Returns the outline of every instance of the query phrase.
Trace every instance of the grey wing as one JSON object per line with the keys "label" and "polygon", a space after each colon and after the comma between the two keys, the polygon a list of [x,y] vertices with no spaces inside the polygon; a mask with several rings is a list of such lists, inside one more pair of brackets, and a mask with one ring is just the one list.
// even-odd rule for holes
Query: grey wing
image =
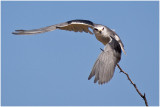
{"label": "grey wing", "polygon": [[89,29],[89,28],[93,29],[94,25],[94,23],[88,20],[72,20],[64,23],[53,25],[46,27],[37,29],[29,30],[14,30],[16,31],[11,34],[20,35],[30,35],[42,33],[52,31],[58,29],[71,31],[78,32],[84,32],[88,33],[93,34]]}
{"label": "grey wing", "polygon": [[113,51],[112,47],[108,44],[102,52],[98,57],[98,58],[95,63],[89,76],[88,79],[89,81],[94,75],[95,77],[94,82],[95,84],[98,80],[98,84],[102,84],[108,82],[113,76],[116,65],[119,61],[120,60],[119,58],[115,56],[115,51]]}

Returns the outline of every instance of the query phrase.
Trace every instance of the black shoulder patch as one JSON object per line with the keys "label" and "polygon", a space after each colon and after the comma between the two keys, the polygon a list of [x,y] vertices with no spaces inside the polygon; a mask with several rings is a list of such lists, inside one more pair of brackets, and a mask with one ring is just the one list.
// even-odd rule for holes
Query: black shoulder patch
{"label": "black shoulder patch", "polygon": [[112,40],[110,43],[110,45],[116,52],[121,53],[121,48],[118,42],[112,37],[111,36]]}
{"label": "black shoulder patch", "polygon": [[72,24],[70,23],[75,22],[79,23],[77,22],[87,24],[89,25],[93,25],[92,26],[94,25],[93,22],[92,22],[88,20],[83,20],[77,19],[75,20],[67,21],[68,24]]}

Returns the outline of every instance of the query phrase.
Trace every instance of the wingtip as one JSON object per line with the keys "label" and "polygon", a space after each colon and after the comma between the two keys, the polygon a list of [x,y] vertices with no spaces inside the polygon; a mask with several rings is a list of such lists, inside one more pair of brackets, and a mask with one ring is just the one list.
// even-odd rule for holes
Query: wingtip
{"label": "wingtip", "polygon": [[15,31],[11,33],[15,35],[20,35],[24,30],[15,30]]}
{"label": "wingtip", "polygon": [[92,77],[93,76],[89,75],[88,79],[89,81]]}
{"label": "wingtip", "polygon": [[16,32],[12,32],[12,34],[16,35],[17,33]]}

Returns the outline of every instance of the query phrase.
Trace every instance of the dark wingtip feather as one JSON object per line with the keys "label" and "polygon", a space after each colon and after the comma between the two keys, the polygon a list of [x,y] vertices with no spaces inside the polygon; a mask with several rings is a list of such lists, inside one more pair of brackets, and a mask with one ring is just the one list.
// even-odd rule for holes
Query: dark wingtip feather
{"label": "dark wingtip feather", "polygon": [[12,32],[12,34],[17,35],[19,35],[23,32],[25,31],[23,30],[15,30],[15,32]]}
{"label": "dark wingtip feather", "polygon": [[91,72],[88,78],[89,81],[93,76],[94,76],[92,72]]}
{"label": "dark wingtip feather", "polygon": [[89,76],[88,79],[89,80],[92,78]]}
{"label": "dark wingtip feather", "polygon": [[96,77],[94,80],[94,82],[95,84],[98,80]]}
{"label": "dark wingtip feather", "polygon": [[16,35],[19,34],[15,31],[16,32],[12,32],[12,34]]}
{"label": "dark wingtip feather", "polygon": [[14,32],[12,32],[12,34],[17,34]]}

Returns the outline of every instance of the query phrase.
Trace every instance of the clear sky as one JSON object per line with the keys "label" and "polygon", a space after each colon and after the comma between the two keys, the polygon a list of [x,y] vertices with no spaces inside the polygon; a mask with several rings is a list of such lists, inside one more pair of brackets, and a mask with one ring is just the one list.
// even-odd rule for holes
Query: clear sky
{"label": "clear sky", "polygon": [[115,30],[124,44],[127,55],[122,54],[122,58],[119,64],[125,72],[129,74],[131,78],[136,84],[139,90],[143,93],[145,92],[149,105],[156,106],[159,104],[159,83],[158,54],[159,50],[158,43],[158,26],[159,22],[158,9],[158,2],[116,2],[118,1],[110,2],[105,1],[97,2],[72,2],[74,1],[66,2],[57,2],[53,1],[43,2],[2,2],[2,71],[2,106],[59,106],[66,106],[64,105],[72,106],[99,106],[97,105],[106,106],[145,106],[143,99],[139,95],[123,73],[119,73],[119,69],[116,68],[113,78],[109,83],[102,85],[94,84],[92,79],[88,81],[88,77],[97,58],[101,51],[100,48],[105,47],[98,41],[97,41],[94,35],[58,30],[33,36],[19,36],[10,34],[17,29],[33,29],[47,26],[64,22],[75,19],[85,19],[93,21],[94,23],[106,25],[110,28]]}

